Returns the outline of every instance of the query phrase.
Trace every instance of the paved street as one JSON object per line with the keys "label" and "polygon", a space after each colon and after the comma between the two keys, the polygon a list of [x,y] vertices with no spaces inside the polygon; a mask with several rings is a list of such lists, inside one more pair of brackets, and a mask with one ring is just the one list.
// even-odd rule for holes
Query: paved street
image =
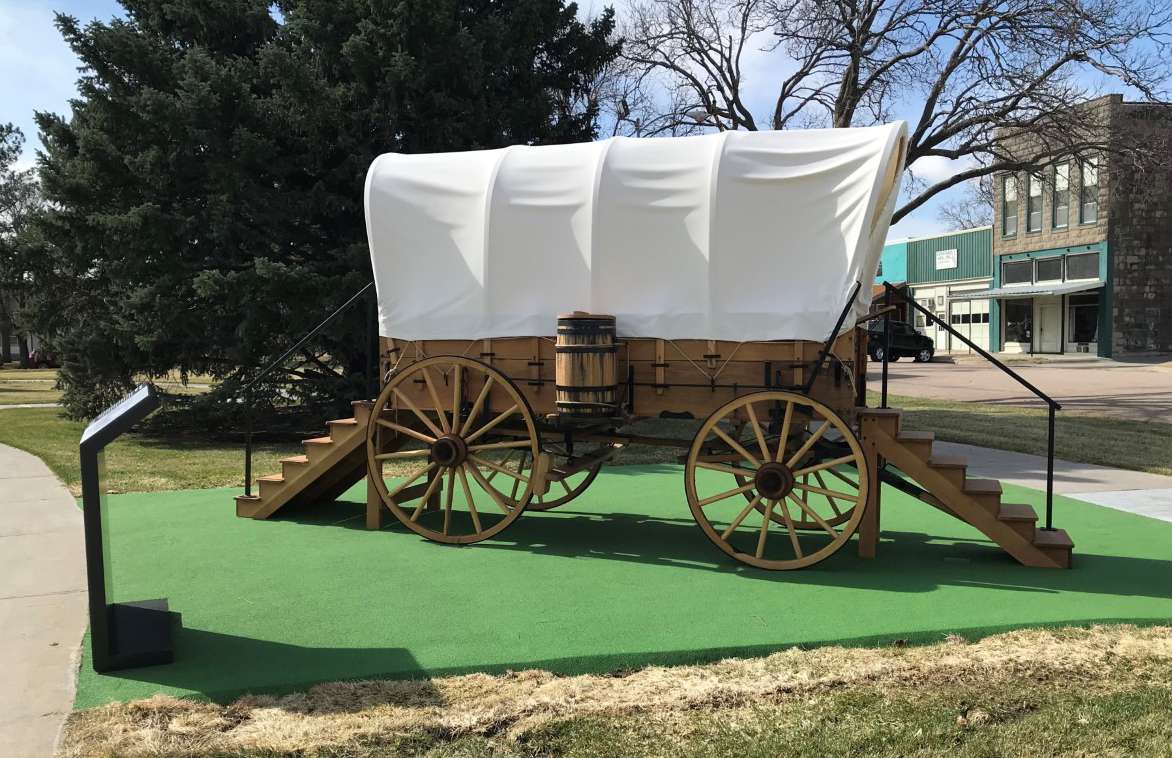
{"label": "paved street", "polygon": [[[1009,364],[1012,368],[1040,389],[1055,398],[1068,410],[1147,421],[1172,422],[1172,363],[1127,363],[1103,360],[1082,362],[1065,361],[1033,365]],[[987,362],[965,359],[954,364],[941,360],[922,365],[905,359],[889,365],[889,390],[892,394],[931,399],[1000,403],[1030,407],[1044,407],[1030,392]],[[881,366],[871,362],[868,373],[868,388],[878,391],[880,385]]]}
{"label": "paved street", "polygon": [[86,619],[87,601],[82,513],[65,487],[36,456],[0,444],[0,673],[0,756],[36,758],[50,756],[65,718],[71,710],[75,688],[75,671]]}

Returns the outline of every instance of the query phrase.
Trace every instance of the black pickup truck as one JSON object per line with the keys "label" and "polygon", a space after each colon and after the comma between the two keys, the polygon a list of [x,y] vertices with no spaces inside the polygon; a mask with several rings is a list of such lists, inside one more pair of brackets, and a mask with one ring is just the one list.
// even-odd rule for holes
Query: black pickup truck
{"label": "black pickup truck", "polygon": [[[890,360],[895,361],[902,357],[911,357],[918,362],[930,362],[934,354],[934,343],[932,339],[917,332],[912,325],[905,322],[892,320],[891,325],[892,334]],[[884,333],[883,318],[872,320],[868,325],[868,352],[872,360],[880,362],[883,360],[884,346]]]}

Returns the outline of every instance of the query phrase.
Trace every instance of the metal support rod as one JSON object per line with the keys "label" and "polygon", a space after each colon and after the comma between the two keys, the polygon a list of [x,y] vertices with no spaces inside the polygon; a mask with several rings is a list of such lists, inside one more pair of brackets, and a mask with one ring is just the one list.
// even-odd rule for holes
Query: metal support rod
{"label": "metal support rod", "polygon": [[890,310],[892,295],[892,290],[889,284],[885,282],[884,306],[886,311],[883,318],[884,350],[882,362],[881,397],[880,407],[884,409],[888,408],[888,365],[890,356],[891,342]]}
{"label": "metal support rod", "polygon": [[244,471],[244,494],[246,497],[251,496],[251,462],[253,427],[253,417],[252,402],[253,394],[250,386],[246,393],[246,437]]}
{"label": "metal support rod", "polygon": [[1046,514],[1046,530],[1053,530],[1053,491],[1055,447],[1055,423],[1056,407],[1052,402],[1049,406],[1048,421],[1048,444],[1047,467]]}
{"label": "metal support rod", "polygon": [[847,315],[853,306],[861,288],[861,282],[856,282],[829,336],[820,349],[818,357],[803,387],[803,393],[808,395],[817,378],[823,363],[832,352],[833,347]]}
{"label": "metal support rod", "polygon": [[372,289],[368,302],[368,310],[366,322],[366,342],[368,355],[367,368],[367,394],[369,399],[374,399],[378,393],[378,386],[377,381],[379,348],[377,331],[375,325],[377,317],[376,300],[375,294]]}

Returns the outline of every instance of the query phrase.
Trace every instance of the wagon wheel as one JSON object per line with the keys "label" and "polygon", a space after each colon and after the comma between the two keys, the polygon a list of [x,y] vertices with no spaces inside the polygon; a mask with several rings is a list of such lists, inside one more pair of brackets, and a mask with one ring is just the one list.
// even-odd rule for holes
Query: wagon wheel
{"label": "wagon wheel", "polygon": [[[601,461],[595,465],[572,474],[560,480],[550,482],[548,491],[544,494],[536,494],[528,504],[527,509],[533,511],[547,511],[565,504],[576,498],[584,492],[596,478],[604,464]],[[511,451],[500,464],[526,474],[531,470],[533,459],[528,451]],[[551,468],[555,469],[573,460],[564,447],[547,445],[546,454],[551,458]],[[604,448],[611,448],[616,446],[610,443],[591,443],[586,445],[575,443],[575,457],[594,453]],[[493,472],[489,476],[490,481],[499,472]]]}
{"label": "wagon wheel", "polygon": [[[533,478],[500,463],[501,456],[521,451],[536,457],[541,447],[532,412],[522,394],[504,374],[483,363],[459,356],[438,356],[416,362],[393,376],[373,405],[367,431],[368,472],[382,501],[406,527],[430,540],[463,545],[492,537],[518,518],[533,497]],[[507,439],[496,439],[493,430],[506,423],[512,431]],[[390,474],[402,476],[387,483],[386,465],[397,467]],[[490,408],[490,394],[506,406],[502,409]]]}
{"label": "wagon wheel", "polygon": [[[827,407],[801,394],[768,390],[734,399],[712,413],[695,436],[686,462],[685,486],[690,509],[703,532],[722,550],[742,562],[762,568],[779,570],[805,568],[830,556],[852,536],[862,518],[867,496],[867,467],[860,444],[847,423]],[[838,457],[818,459],[811,451],[830,433],[848,449]],[[742,417],[752,435],[744,441],[732,435]],[[727,477],[730,473],[742,483],[729,490]],[[768,540],[771,529],[780,537]],[[761,517],[746,521],[753,511]],[[739,496],[748,492],[748,502]],[[811,477],[820,484],[808,483]]]}

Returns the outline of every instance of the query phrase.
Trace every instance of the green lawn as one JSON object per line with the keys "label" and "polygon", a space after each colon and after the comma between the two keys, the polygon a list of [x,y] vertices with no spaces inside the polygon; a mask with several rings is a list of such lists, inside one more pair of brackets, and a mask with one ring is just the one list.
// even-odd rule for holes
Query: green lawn
{"label": "green lawn", "polygon": [[[243,481],[243,443],[176,434],[165,438],[132,433],[122,437],[107,448],[105,484],[110,492],[194,489],[222,486],[241,486]],[[78,444],[86,424],[65,419],[58,408],[0,409],[0,443],[23,449],[41,458],[68,486],[75,495],[80,495],[80,478]],[[300,452],[300,444],[259,443],[254,445],[253,464],[256,475],[279,471],[279,459]]]}
{"label": "green lawn", "polygon": [[[1038,455],[1046,455],[1048,414],[1045,409],[922,399],[891,395],[888,405],[904,410],[904,429],[933,431],[937,439]],[[1172,476],[1172,424],[1127,420],[1079,414],[1060,410],[1056,416],[1055,453],[1060,459]],[[872,408],[879,405],[879,393],[868,393],[868,401]]]}
{"label": "green lawn", "polygon": [[[934,641],[953,631],[974,637],[1011,628],[1118,620],[1152,623],[1172,619],[1172,525],[1066,498],[1055,497],[1055,523],[1069,532],[1076,545],[1073,570],[1028,569],[1016,563],[972,528],[890,488],[884,491],[884,532],[878,560],[858,559],[853,541],[826,561],[798,572],[767,572],[738,564],[711,545],[690,517],[682,490],[682,466],[662,465],[612,467],[577,501],[550,513],[527,513],[496,539],[461,548],[427,542],[393,522],[376,532],[363,529],[364,487],[358,484],[341,502],[264,521],[235,518],[231,490],[130,494],[109,498],[112,578],[117,601],[167,597],[183,618],[174,664],[99,676],[83,660],[76,704],[82,708],[164,692],[227,699],[246,691],[293,691],[326,680],[378,677],[403,678],[536,667],[562,673],[601,672],[647,665],[712,661],[732,655],[759,655],[794,645],[888,643],[893,640]],[[1041,492],[1006,486],[1006,502],[1031,503],[1041,512]]]}

